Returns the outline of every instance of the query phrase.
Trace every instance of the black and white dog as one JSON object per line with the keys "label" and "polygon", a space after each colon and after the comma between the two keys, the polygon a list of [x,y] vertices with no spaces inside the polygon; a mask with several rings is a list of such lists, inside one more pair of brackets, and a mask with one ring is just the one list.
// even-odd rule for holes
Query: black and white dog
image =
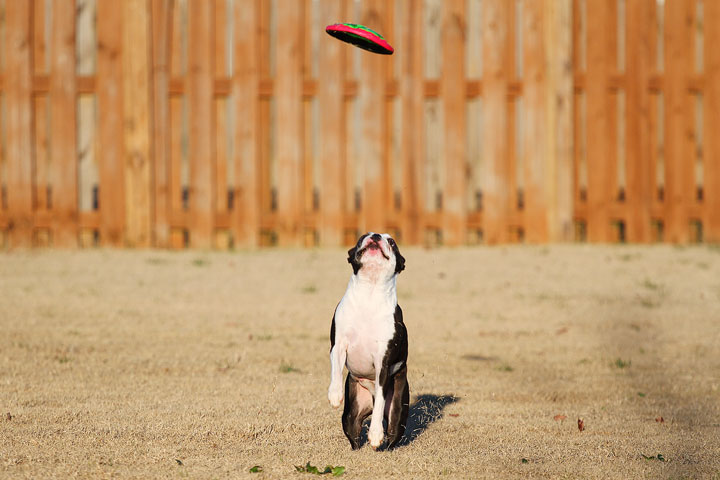
{"label": "black and white dog", "polygon": [[[355,247],[348,251],[348,261],[354,269],[346,291],[334,313],[331,329],[331,380],[327,396],[332,407],[337,408],[346,399],[341,423],[353,449],[358,449],[363,422],[372,413],[367,441],[376,450],[384,440],[383,419],[387,422],[388,449],[394,447],[404,435],[409,409],[409,388],[407,377],[408,340],[401,309],[397,302],[396,277],[404,269],[405,261],[391,235],[370,232],[360,237]],[[343,393],[342,376],[344,364],[348,370]]]}

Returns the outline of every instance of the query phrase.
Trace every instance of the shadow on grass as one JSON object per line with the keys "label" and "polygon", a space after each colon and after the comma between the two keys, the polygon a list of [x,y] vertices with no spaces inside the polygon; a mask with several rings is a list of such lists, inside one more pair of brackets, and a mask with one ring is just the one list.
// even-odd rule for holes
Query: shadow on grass
{"label": "shadow on grass", "polygon": [[418,396],[415,402],[410,405],[408,419],[405,434],[395,448],[402,447],[408,445],[414,441],[433,423],[443,417],[445,407],[460,400],[453,395],[422,394]]}

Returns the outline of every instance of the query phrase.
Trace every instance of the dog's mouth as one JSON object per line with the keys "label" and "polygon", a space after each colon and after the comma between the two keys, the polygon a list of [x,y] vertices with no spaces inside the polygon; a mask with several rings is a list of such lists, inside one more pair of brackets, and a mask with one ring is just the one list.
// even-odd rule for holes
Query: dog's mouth
{"label": "dog's mouth", "polygon": [[379,243],[374,241],[371,241],[364,247],[357,252],[357,259],[361,258],[365,251],[370,250],[378,250],[386,260],[390,259],[389,257],[381,247]]}

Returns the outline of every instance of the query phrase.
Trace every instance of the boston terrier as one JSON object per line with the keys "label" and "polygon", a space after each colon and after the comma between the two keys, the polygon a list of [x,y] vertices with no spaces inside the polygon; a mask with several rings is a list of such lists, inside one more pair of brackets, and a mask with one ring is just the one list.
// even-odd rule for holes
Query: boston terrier
{"label": "boston terrier", "polygon": [[[391,235],[370,232],[360,237],[356,245],[348,251],[348,260],[353,269],[345,294],[337,306],[332,321],[330,334],[331,348],[330,352],[331,376],[328,398],[332,407],[337,408],[345,400],[342,422],[344,432],[354,450],[360,448],[359,442],[364,420],[371,414],[368,440],[372,449],[377,449],[384,441],[383,419],[387,422],[387,449],[393,448],[401,439],[405,431],[409,408],[409,389],[407,374],[408,339],[401,309],[397,302],[396,277],[405,268],[405,261]],[[343,392],[342,381],[343,365],[348,371]]]}

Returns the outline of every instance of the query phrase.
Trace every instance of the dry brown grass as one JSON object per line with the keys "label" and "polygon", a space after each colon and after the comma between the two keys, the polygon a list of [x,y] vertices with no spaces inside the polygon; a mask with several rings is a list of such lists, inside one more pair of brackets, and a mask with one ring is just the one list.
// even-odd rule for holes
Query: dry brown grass
{"label": "dry brown grass", "polygon": [[[346,466],[345,478],[422,478],[442,475],[454,478],[720,478],[720,252],[707,248],[554,246],[432,250],[404,249],[409,266],[399,279],[399,295],[410,337],[409,378],[413,401],[410,441],[393,452],[351,451],[341,429],[339,414],[326,401],[330,318],[350,273],[343,250],[220,253],[147,251],[17,252],[0,255],[0,477],[163,478],[315,478],[292,467],[302,464]],[[252,465],[263,465],[264,473],[248,474]],[[577,418],[584,419],[585,431],[578,431]]]}

